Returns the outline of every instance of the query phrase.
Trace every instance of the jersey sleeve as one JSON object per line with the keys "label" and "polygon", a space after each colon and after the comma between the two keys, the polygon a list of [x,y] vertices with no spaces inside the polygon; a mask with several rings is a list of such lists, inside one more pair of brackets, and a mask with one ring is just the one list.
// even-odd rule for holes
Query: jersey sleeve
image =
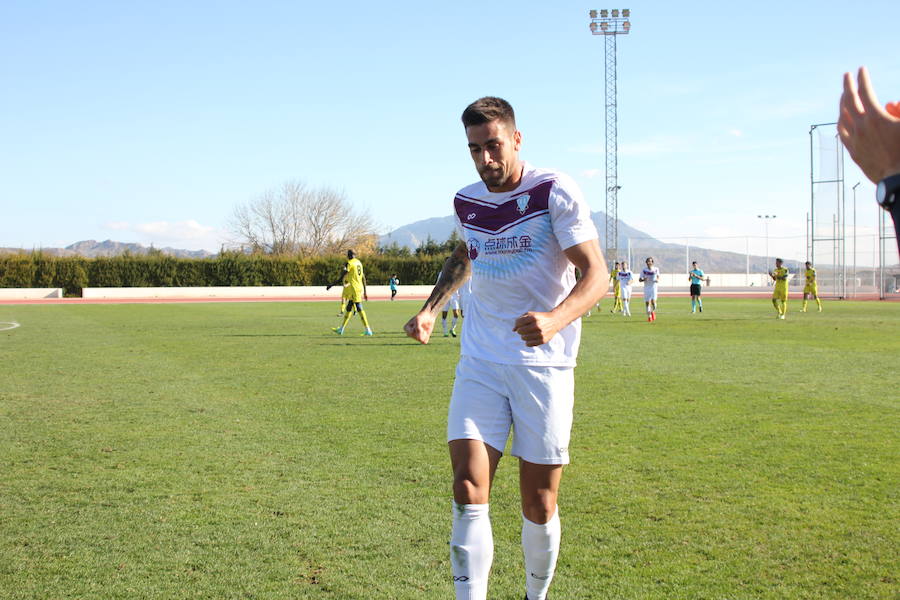
{"label": "jersey sleeve", "polygon": [[599,237],[591,217],[589,207],[576,183],[567,176],[560,174],[552,189],[549,204],[549,210],[554,234],[562,250]]}

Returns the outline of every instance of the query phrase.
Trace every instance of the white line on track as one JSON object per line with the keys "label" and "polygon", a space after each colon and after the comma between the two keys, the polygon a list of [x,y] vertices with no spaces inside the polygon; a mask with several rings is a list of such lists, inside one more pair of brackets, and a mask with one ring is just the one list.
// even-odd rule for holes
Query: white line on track
{"label": "white line on track", "polygon": [[4,331],[14,329],[21,326],[20,325],[20,324],[16,322],[0,322],[0,331]]}

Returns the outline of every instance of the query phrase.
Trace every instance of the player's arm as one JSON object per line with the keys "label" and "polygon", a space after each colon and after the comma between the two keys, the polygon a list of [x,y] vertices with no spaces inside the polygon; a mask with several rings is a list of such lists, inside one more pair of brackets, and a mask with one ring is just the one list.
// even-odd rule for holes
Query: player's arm
{"label": "player's arm", "polygon": [[341,273],[335,281],[331,283],[326,286],[326,291],[332,287],[342,283],[344,279],[348,273],[348,267],[344,266]]}
{"label": "player's arm", "polygon": [[566,257],[579,271],[581,276],[569,294],[559,305],[549,312],[527,312],[516,320],[513,330],[524,340],[527,346],[538,346],[550,341],[557,332],[582,316],[602,298],[608,290],[605,278],[607,267],[596,238],[570,247],[564,250]]}
{"label": "player's arm", "polygon": [[368,301],[366,283],[366,278],[364,274],[363,274],[361,278],[363,289],[363,297],[365,301]]}
{"label": "player's arm", "polygon": [[471,265],[468,256],[468,249],[465,242],[461,242],[444,264],[440,278],[420,311],[405,324],[404,330],[408,336],[424,344],[428,343],[438,314],[453,294],[464,283],[471,273]]}

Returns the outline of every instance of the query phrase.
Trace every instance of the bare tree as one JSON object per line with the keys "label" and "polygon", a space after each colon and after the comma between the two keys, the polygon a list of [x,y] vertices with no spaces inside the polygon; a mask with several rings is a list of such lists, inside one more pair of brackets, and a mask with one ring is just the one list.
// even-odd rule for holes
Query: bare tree
{"label": "bare tree", "polygon": [[288,181],[275,191],[268,191],[246,204],[237,206],[228,227],[234,238],[234,244],[249,247],[252,251],[273,254],[295,254],[305,256],[339,253],[351,247],[362,253],[373,249],[377,240],[374,223],[369,215],[355,210],[343,192],[328,188],[311,189],[299,181]]}

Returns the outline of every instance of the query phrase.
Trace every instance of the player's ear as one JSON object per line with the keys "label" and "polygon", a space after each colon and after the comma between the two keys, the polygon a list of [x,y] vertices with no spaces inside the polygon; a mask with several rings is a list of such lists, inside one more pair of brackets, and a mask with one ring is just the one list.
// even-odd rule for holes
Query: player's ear
{"label": "player's ear", "polygon": [[513,137],[515,142],[514,147],[515,150],[518,151],[520,150],[522,139],[522,135],[520,131],[516,130]]}

